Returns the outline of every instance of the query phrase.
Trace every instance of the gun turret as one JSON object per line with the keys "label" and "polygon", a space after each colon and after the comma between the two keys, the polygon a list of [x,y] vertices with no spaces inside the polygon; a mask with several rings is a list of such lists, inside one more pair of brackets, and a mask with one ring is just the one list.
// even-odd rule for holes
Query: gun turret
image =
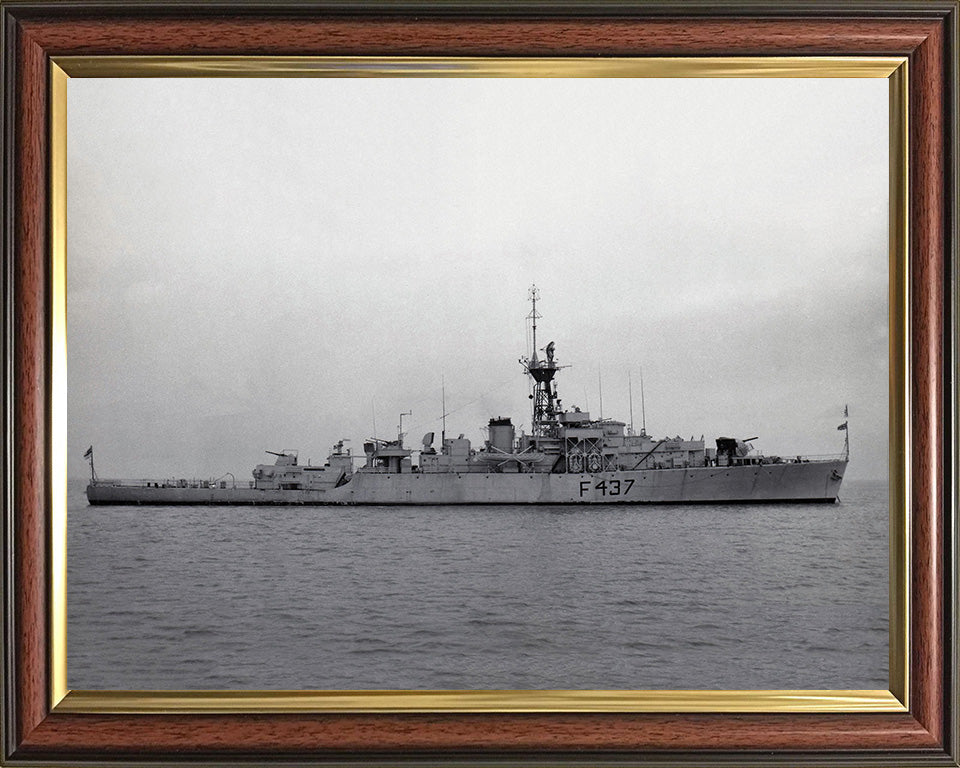
{"label": "gun turret", "polygon": [[274,465],[286,465],[293,466],[297,465],[297,453],[294,451],[287,451],[277,452],[266,450],[265,452],[278,458]]}

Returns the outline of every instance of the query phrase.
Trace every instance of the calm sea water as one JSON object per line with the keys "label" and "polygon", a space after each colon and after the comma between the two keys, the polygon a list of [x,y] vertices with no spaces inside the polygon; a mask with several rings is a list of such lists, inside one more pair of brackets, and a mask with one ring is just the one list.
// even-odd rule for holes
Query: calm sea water
{"label": "calm sea water", "polygon": [[514,507],[89,507],[80,482],[70,484],[68,538],[68,683],[80,689],[416,689],[887,688],[888,532],[886,484],[846,482],[839,505]]}

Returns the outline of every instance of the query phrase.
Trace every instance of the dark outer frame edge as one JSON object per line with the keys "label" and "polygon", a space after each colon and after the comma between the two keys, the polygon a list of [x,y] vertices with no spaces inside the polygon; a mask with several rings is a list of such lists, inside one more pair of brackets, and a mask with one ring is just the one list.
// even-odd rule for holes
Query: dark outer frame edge
{"label": "dark outer frame edge", "polygon": [[0,742],[0,760],[6,760],[15,749],[16,717],[15,613],[13,469],[13,350],[14,264],[15,242],[13,221],[15,214],[15,68],[17,23],[7,7],[0,9],[0,33],[4,48],[0,57],[0,82],[3,88],[0,123],[0,165],[2,169],[2,222],[0,228],[2,239],[2,275],[0,281],[3,296],[2,341],[0,345],[3,354],[2,369],[3,407],[2,419],[4,431],[1,468],[3,501],[3,543],[4,561],[2,585],[3,678],[0,702],[3,733]]}
{"label": "dark outer frame edge", "polygon": [[[6,555],[3,572],[3,660],[2,723],[4,730],[0,760],[7,765],[37,765],[36,759],[8,761],[15,748],[15,655],[12,640],[15,635],[13,547],[13,350],[15,170],[16,54],[17,18],[38,15],[68,17],[121,13],[136,16],[152,14],[222,12],[277,14],[338,13],[364,15],[574,16],[597,17],[620,15],[638,17],[675,15],[728,17],[737,15],[788,16],[935,16],[945,20],[945,126],[945,226],[948,266],[944,276],[946,321],[944,335],[946,411],[950,414],[949,440],[945,440],[945,504],[952,508],[957,501],[957,381],[953,373],[958,351],[957,300],[958,273],[957,254],[958,145],[957,110],[959,97],[957,76],[958,20],[957,2],[900,2],[896,0],[783,2],[742,0],[719,7],[708,0],[692,0],[688,3],[600,1],[588,5],[581,2],[491,2],[487,0],[439,2],[312,0],[265,5],[261,0],[113,0],[45,2],[3,0],[0,4],[0,32],[4,48],[0,63],[0,80],[4,88],[0,126],[3,177],[2,268],[3,317],[2,330],[3,423],[2,478],[4,512],[3,544]],[[944,589],[945,609],[950,619],[944,629],[947,648],[945,732],[948,736],[947,753],[859,753],[855,755],[793,753],[754,755],[749,763],[758,766],[783,766],[803,757],[806,765],[901,765],[905,756],[914,765],[956,765],[959,736],[958,709],[957,599],[960,589],[955,568],[958,552],[957,519],[948,515],[946,566],[954,576]],[[578,753],[565,756],[506,755],[496,758],[474,755],[383,755],[382,765],[475,765],[478,758],[487,765],[547,765],[563,760],[566,765],[672,765],[710,762],[718,765],[742,763],[744,755],[700,753],[625,757],[599,753]],[[132,766],[162,760],[164,765],[196,766],[196,759],[176,762],[145,756],[137,761],[110,761],[113,766]],[[370,760],[331,759],[323,764],[348,767],[370,765]],[[47,765],[93,765],[87,759],[81,762],[56,760]],[[221,765],[246,765],[257,756]],[[292,766],[312,764],[295,760],[277,763]]]}
{"label": "dark outer frame edge", "polygon": [[590,3],[583,0],[284,0],[274,3],[262,0],[82,0],[2,0],[2,5],[16,11],[19,17],[35,16],[72,17],[118,14],[137,16],[150,15],[221,13],[276,15],[337,14],[367,16],[390,15],[432,17],[454,16],[515,18],[525,16],[598,18],[616,16],[637,18],[666,16],[729,17],[743,16],[779,18],[792,17],[919,17],[944,18],[957,8],[953,0],[785,0],[779,3],[774,0],[712,0],[596,0]]}

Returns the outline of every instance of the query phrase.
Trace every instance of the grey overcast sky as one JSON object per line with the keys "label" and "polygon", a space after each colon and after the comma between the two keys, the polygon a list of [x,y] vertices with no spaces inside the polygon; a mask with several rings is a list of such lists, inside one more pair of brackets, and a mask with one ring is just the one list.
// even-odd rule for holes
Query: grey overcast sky
{"label": "grey overcast sky", "polygon": [[267,450],[299,449],[302,461],[322,462],[337,438],[361,452],[364,437],[394,435],[401,410],[410,445],[429,430],[440,431],[441,381],[446,382],[447,432],[481,442],[487,418],[502,415],[529,427],[528,388],[517,361],[526,349],[527,288],[535,282],[541,290],[540,346],[555,340],[563,404],[598,411],[601,375],[604,416],[629,420],[628,377],[632,372],[635,424],[640,425],[639,377],[643,370],[648,433],[751,437],[767,455],[840,452],[844,403],[850,406],[851,478],[887,477],[888,270],[887,265],[887,81],[880,79],[404,79],[71,79],[68,88],[68,342],[70,477],[86,476],[83,452],[92,443],[102,477],[214,477],[230,470],[243,480]]}

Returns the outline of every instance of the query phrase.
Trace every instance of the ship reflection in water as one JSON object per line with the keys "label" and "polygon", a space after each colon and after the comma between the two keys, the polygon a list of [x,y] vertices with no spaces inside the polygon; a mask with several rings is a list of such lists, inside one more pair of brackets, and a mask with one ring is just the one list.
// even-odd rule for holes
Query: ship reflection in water
{"label": "ship reflection in water", "polygon": [[[560,368],[553,341],[541,350],[537,347],[538,291],[530,288],[532,353],[520,361],[532,384],[532,433],[517,435],[510,418],[490,418],[487,441],[477,450],[466,437],[442,438],[439,452],[434,448],[435,434],[424,435],[417,466],[412,465],[413,450],[404,446],[402,423],[396,440],[371,440],[364,445],[363,465],[354,467],[356,457],[339,441],[323,466],[299,465],[296,452],[278,452],[274,464],[256,466],[252,481],[238,482],[231,476],[208,481],[118,481],[97,479],[90,448],[91,480],[86,492],[90,504],[215,505],[337,504],[370,505],[533,504],[832,502],[837,500],[849,456],[849,441],[842,454],[830,456],[762,456],[745,440],[720,436],[709,449],[703,439],[655,438],[621,421],[593,417],[581,409],[564,410],[555,381]],[[847,430],[846,420],[838,429]]]}

